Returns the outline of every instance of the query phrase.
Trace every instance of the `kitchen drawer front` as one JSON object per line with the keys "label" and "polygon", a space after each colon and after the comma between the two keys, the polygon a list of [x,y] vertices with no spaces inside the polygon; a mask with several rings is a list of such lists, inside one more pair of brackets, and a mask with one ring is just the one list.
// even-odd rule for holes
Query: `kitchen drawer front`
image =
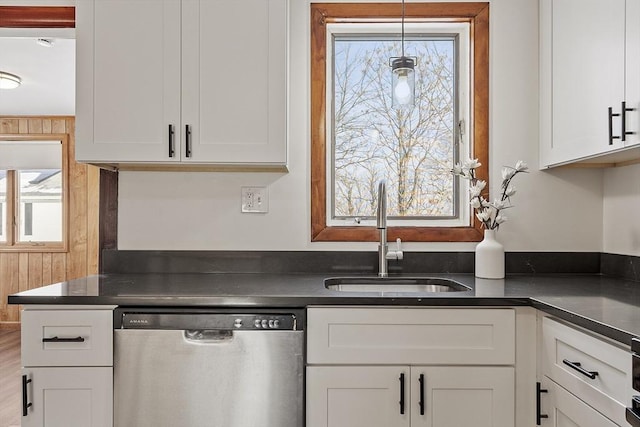
{"label": "kitchen drawer front", "polygon": [[[630,405],[630,398],[633,393],[631,386],[631,356],[630,352],[547,317],[542,317],[542,369],[544,374],[606,416],[623,425],[625,408]],[[598,372],[594,379],[586,375],[590,372]],[[571,362],[575,367],[569,366],[566,362]],[[578,369],[584,369],[584,373],[579,372]]]}
{"label": "kitchen drawer front", "polygon": [[627,424],[617,424],[607,418],[561,387],[551,380],[547,380],[543,386],[547,388],[548,393],[543,394],[541,412],[548,416],[548,420],[542,422],[542,426],[565,427],[619,427]]}
{"label": "kitchen drawer front", "polygon": [[113,356],[113,312],[109,310],[22,310],[22,341],[21,345],[22,365],[31,367],[44,366],[112,366]]}
{"label": "kitchen drawer front", "polygon": [[513,365],[515,360],[515,311],[511,309],[422,308],[322,307],[311,307],[307,313],[307,360],[309,364],[360,364],[365,363],[388,364],[402,364],[493,365]]}

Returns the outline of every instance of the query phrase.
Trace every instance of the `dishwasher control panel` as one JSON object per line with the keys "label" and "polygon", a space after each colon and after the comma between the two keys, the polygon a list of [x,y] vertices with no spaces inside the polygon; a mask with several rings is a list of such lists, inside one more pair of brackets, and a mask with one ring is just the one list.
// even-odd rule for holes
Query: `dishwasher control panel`
{"label": "dishwasher control panel", "polygon": [[270,330],[298,330],[297,317],[293,314],[277,314],[267,313],[263,314],[203,313],[149,313],[121,312],[121,329],[158,329],[181,330]]}

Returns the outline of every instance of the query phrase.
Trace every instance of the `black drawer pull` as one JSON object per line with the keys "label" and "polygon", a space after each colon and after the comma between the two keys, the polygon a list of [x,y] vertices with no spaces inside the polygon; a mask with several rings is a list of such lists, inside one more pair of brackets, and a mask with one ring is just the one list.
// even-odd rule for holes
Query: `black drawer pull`
{"label": "black drawer pull", "polygon": [[73,338],[60,338],[56,336],[55,337],[47,338],[42,338],[42,343],[53,342],[67,343],[72,342],[84,342],[85,340],[84,338],[80,336]]}
{"label": "black drawer pull", "polygon": [[425,380],[424,378],[424,374],[420,374],[418,379],[419,383],[419,403],[420,415],[424,415],[425,413],[425,391],[424,384]]}
{"label": "black drawer pull", "polygon": [[595,379],[598,375],[599,373],[596,371],[588,371],[581,367],[581,363],[577,362],[572,362],[564,358],[563,363],[566,365],[577,371],[587,377],[591,379]]}
{"label": "black drawer pull", "polygon": [[400,399],[399,403],[400,407],[400,414],[404,416],[405,408],[405,374],[401,373],[399,378],[400,384]]}
{"label": "black drawer pull", "polygon": [[27,375],[22,375],[22,416],[27,416],[28,414],[28,408],[32,406],[32,403],[28,401],[27,384],[32,382],[32,380],[31,379],[27,379]]}
{"label": "black drawer pull", "polygon": [[544,419],[548,418],[548,414],[542,414],[541,411],[541,394],[544,393],[548,393],[548,389],[542,389],[541,384],[540,382],[536,382],[536,425],[540,426],[541,424],[542,419]]}

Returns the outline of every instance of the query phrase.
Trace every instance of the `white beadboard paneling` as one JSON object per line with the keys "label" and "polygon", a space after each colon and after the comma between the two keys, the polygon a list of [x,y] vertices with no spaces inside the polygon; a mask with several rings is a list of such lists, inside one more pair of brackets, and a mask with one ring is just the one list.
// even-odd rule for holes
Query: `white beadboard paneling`
{"label": "white beadboard paneling", "polygon": [[640,256],[640,223],[638,213],[640,209],[640,164],[608,169],[604,173],[603,230],[603,251],[607,253],[636,256]]}
{"label": "white beadboard paneling", "polygon": [[[271,250],[378,250],[375,243],[310,243],[309,110],[309,0],[290,2],[290,41],[289,158],[290,173],[286,174],[208,173],[144,173],[120,172],[118,245],[120,249]],[[499,189],[502,165],[512,165],[520,158],[535,167],[538,163],[538,0],[491,0],[491,24],[490,171],[493,191]],[[513,199],[515,207],[506,213],[510,220],[499,230],[498,237],[508,251],[602,251],[603,190],[601,170],[570,170],[538,171],[516,177],[518,192]],[[268,186],[270,211],[266,214],[240,214],[240,186]],[[406,251],[471,251],[476,243],[409,243],[404,246]]]}

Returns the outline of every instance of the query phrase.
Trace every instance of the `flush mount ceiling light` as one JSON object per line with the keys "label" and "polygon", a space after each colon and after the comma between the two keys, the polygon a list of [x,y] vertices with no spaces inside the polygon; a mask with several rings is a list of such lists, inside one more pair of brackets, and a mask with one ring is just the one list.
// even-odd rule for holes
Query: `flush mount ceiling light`
{"label": "flush mount ceiling light", "polygon": [[405,1],[402,0],[402,25],[401,44],[402,52],[401,57],[395,57],[390,59],[392,71],[392,106],[395,108],[410,107],[414,105],[415,99],[415,74],[414,70],[415,64],[415,59],[405,56],[404,44],[405,32]]}
{"label": "flush mount ceiling light", "polygon": [[19,76],[12,74],[6,72],[0,71],[0,89],[14,89],[21,85],[21,79]]}

